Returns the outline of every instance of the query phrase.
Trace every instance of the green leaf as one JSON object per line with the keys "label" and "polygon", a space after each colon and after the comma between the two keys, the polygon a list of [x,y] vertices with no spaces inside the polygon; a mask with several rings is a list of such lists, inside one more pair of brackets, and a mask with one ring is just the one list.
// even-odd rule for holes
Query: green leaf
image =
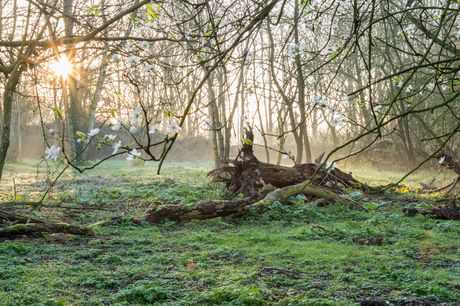
{"label": "green leaf", "polygon": [[115,113],[114,109],[111,109],[111,114],[115,119]]}
{"label": "green leaf", "polygon": [[170,117],[171,116],[171,112],[168,110],[163,110],[163,113],[168,117]]}
{"label": "green leaf", "polygon": [[84,11],[85,12],[91,12],[94,10],[91,8],[89,8]]}
{"label": "green leaf", "polygon": [[362,207],[369,209],[374,209],[378,207],[379,206],[373,203],[366,203],[362,205],[364,206]]}
{"label": "green leaf", "polygon": [[146,6],[148,11],[153,13],[157,12],[155,10],[151,4],[147,4]]}
{"label": "green leaf", "polygon": [[251,145],[253,145],[253,142],[251,140],[244,138],[243,139],[243,140],[246,144]]}
{"label": "green leaf", "polygon": [[95,11],[94,14],[96,18],[99,18],[99,11]]}
{"label": "green leaf", "polygon": [[156,7],[158,8],[155,10],[156,14],[159,10],[163,5],[164,4],[160,4]]}
{"label": "green leaf", "polygon": [[62,117],[62,113],[60,109],[58,107],[57,109],[56,107],[55,112],[59,117]]}
{"label": "green leaf", "polygon": [[137,22],[137,20],[131,15],[129,15],[130,18],[133,25],[135,25]]}
{"label": "green leaf", "polygon": [[84,137],[85,135],[83,132],[77,131],[76,134],[81,137]]}

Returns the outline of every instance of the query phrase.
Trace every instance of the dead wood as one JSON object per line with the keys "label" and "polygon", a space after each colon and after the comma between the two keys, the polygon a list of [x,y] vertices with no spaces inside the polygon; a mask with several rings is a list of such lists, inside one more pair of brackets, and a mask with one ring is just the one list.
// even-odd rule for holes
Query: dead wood
{"label": "dead wood", "polygon": [[447,203],[442,206],[437,205],[433,208],[428,210],[424,210],[415,208],[403,208],[403,212],[409,215],[415,215],[419,214],[426,215],[435,215],[438,219],[447,220],[460,220],[460,208],[456,204],[456,200],[452,199]]}
{"label": "dead wood", "polygon": [[59,221],[56,222],[37,218],[30,218],[27,216],[15,213],[8,211],[1,210],[0,213],[0,222],[6,223],[4,221],[14,223],[12,222],[21,223],[58,223]]}
{"label": "dead wood", "polygon": [[310,184],[307,180],[305,182],[295,185],[285,187],[271,192],[260,202],[265,202],[270,204],[276,201],[282,202],[292,196],[296,196],[300,194],[314,196],[335,202],[341,203],[341,204],[354,207],[355,203],[348,199],[341,197],[335,193],[323,187]]}
{"label": "dead wood", "polygon": [[225,188],[235,195],[242,193],[245,198],[252,194],[265,184],[270,184],[277,188],[282,188],[302,183],[315,175],[313,185],[326,187],[337,193],[341,193],[343,188],[353,188],[358,189],[364,192],[377,191],[377,189],[371,187],[354,179],[351,175],[344,172],[337,168],[330,171],[324,168],[318,168],[321,166],[319,163],[324,153],[319,156],[314,163],[309,163],[297,165],[293,167],[287,167],[259,162],[253,154],[253,150],[252,146],[253,136],[252,131],[248,130],[245,135],[249,141],[243,143],[243,145],[234,161],[225,161],[232,163],[234,166],[226,166],[218,168],[209,172],[206,176],[214,176],[214,181],[225,183]]}
{"label": "dead wood", "polygon": [[263,200],[268,194],[274,190],[274,187],[270,185],[266,185],[261,190],[246,198],[232,201],[206,201],[190,204],[180,205],[182,204],[163,204],[159,202],[155,203],[147,212],[139,216],[131,218],[131,221],[139,225],[144,221],[151,223],[157,223],[166,219],[174,221],[198,219],[205,219],[228,216],[236,213],[245,207]]}
{"label": "dead wood", "polygon": [[450,183],[448,185],[432,190],[428,190],[427,194],[428,193],[433,193],[442,191],[446,189],[447,189],[446,194],[448,194],[453,190],[460,179],[460,166],[458,162],[457,162],[450,156],[443,152],[439,152],[433,157],[437,159],[441,167],[443,167],[453,171],[457,174],[459,175],[459,176]]}
{"label": "dead wood", "polygon": [[438,160],[441,166],[454,171],[454,172],[460,176],[460,167],[459,163],[455,161],[452,157],[441,151],[442,152],[438,152],[434,157],[435,158]]}
{"label": "dead wood", "polygon": [[[357,188],[363,191],[373,190],[372,188],[355,180],[352,176],[337,169],[330,171],[320,168],[317,172],[318,166],[312,163],[299,165],[292,167],[286,167],[262,163],[253,155],[253,148],[252,144],[254,136],[251,129],[248,129],[244,140],[236,158],[232,161],[220,161],[224,163],[230,163],[234,166],[224,166],[209,172],[207,176],[214,176],[214,181],[226,183],[226,188],[235,195],[242,194],[244,199],[228,201],[206,201],[182,205],[178,204],[165,204],[158,202],[154,203],[144,214],[131,218],[131,221],[139,225],[143,222],[157,223],[166,219],[174,221],[198,219],[205,219],[230,216],[239,217],[250,211],[255,212],[261,212],[276,201],[282,202],[293,196],[301,194],[322,198],[345,205],[352,206],[357,204],[336,194],[342,191],[341,187],[352,188]],[[314,181],[310,179],[315,175]]]}
{"label": "dead wood", "polygon": [[30,224],[18,224],[1,229],[0,230],[0,237],[9,237],[28,234],[36,233],[40,232],[57,233],[67,233],[76,235],[91,236],[96,236],[94,230],[90,228],[81,226],[71,225],[64,223],[32,223]]}

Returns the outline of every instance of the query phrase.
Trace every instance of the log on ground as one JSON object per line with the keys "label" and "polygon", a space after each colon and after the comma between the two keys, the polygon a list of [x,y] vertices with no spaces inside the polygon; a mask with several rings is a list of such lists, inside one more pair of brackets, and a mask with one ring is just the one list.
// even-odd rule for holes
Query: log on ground
{"label": "log on ground", "polygon": [[30,224],[18,224],[1,229],[0,230],[0,237],[8,237],[36,233],[40,232],[55,233],[67,233],[76,235],[89,236],[96,236],[94,231],[92,228],[73,225],[71,225],[64,223],[34,223]]}
{"label": "log on ground", "polygon": [[236,217],[240,217],[250,211],[262,212],[267,207],[276,201],[282,202],[293,196],[301,194],[319,197],[348,206],[355,206],[356,203],[348,199],[341,197],[328,189],[303,182],[299,184],[278,189],[270,185],[266,185],[257,193],[247,198],[231,201],[207,201],[183,205],[157,203],[144,214],[131,218],[131,221],[139,225],[144,221],[151,224],[160,222],[166,219],[174,221],[200,219],[207,219],[219,217],[224,217],[232,215]]}
{"label": "log on ground", "polygon": [[180,204],[166,204],[156,203],[145,214],[131,218],[131,221],[139,225],[144,221],[149,222],[150,224],[159,222],[166,219],[174,221],[198,219],[207,219],[228,216],[237,212],[247,206],[255,203],[261,200],[275,188],[271,185],[267,185],[258,192],[247,198],[231,201],[206,201],[195,203],[182,205]]}

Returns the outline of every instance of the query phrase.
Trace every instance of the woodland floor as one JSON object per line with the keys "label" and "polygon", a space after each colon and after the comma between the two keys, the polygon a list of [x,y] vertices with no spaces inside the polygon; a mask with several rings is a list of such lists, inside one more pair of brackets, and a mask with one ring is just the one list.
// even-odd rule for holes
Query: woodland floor
{"label": "woodland floor", "polygon": [[[152,226],[138,227],[128,221],[96,229],[97,239],[63,234],[45,235],[39,238],[24,237],[13,240],[0,240],[0,305],[291,305],[360,305],[356,300],[362,299],[386,301],[390,305],[460,305],[460,222],[435,220],[429,217],[409,217],[401,212],[403,207],[430,208],[443,194],[421,195],[416,192],[419,182],[428,182],[436,174],[436,185],[445,185],[453,176],[447,172],[425,171],[409,177],[406,187],[368,198],[352,191],[348,196],[360,202],[366,209],[350,209],[338,204],[318,208],[303,197],[292,198],[288,203],[276,203],[262,215],[248,215],[236,220],[221,218],[212,220],[177,223],[168,221]],[[125,161],[114,161],[84,175],[66,174],[53,190],[52,200],[79,207],[72,210],[43,208],[38,216],[45,218],[50,215],[73,224],[89,225],[119,214],[131,216],[143,211],[154,201],[169,203],[189,203],[204,199],[229,198],[219,185],[211,184],[205,174],[213,168],[211,162],[170,164],[164,168],[161,176],[156,175],[156,164],[134,166]],[[46,168],[42,167],[38,175],[32,161],[19,165],[8,165],[0,190],[0,201],[35,200],[45,188]],[[403,174],[373,170],[342,169],[353,172],[354,177],[371,185],[384,184],[395,180]],[[108,210],[87,210],[96,207]],[[15,196],[13,178],[17,190]],[[458,196],[458,188],[452,194]]]}

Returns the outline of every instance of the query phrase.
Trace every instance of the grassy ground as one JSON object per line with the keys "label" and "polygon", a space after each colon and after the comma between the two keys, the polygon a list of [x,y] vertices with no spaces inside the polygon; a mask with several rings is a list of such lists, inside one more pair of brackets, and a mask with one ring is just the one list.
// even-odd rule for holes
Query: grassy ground
{"label": "grassy ground", "polygon": [[[394,305],[460,305],[460,226],[458,221],[441,221],[430,218],[409,217],[401,213],[402,206],[429,208],[440,195],[422,197],[415,191],[416,183],[429,181],[434,173],[417,173],[407,184],[409,191],[402,189],[363,199],[358,192],[350,195],[368,209],[352,209],[336,204],[318,208],[303,197],[294,198],[288,203],[276,203],[262,215],[251,215],[235,220],[222,218],[213,220],[176,223],[169,221],[153,226],[138,227],[126,221],[118,225],[96,228],[97,239],[58,234],[48,235],[38,238],[22,238],[0,241],[0,305],[303,305],[357,305],[355,299],[371,299],[384,300]],[[161,176],[156,176],[156,164],[133,166],[123,161],[109,163],[87,174],[74,176],[69,171],[53,190],[51,199],[78,209],[43,208],[38,214],[42,217],[53,214],[68,222],[88,225],[117,214],[134,215],[144,210],[154,201],[173,203],[186,203],[203,199],[228,198],[219,186],[211,184],[205,175],[212,167],[211,163],[186,164],[167,164]],[[5,181],[0,188],[2,200],[38,198],[46,186],[46,168],[42,168],[38,176],[29,161],[23,165],[8,165]],[[397,174],[354,170],[353,175],[360,179],[379,184],[394,181]],[[448,174],[437,173],[438,181],[449,181]]]}

